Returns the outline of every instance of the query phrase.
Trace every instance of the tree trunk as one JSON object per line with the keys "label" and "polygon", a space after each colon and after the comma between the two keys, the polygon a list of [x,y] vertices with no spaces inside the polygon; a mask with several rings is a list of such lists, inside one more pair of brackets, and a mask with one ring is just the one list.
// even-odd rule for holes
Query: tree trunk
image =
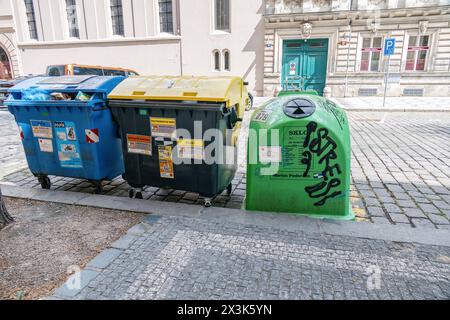
{"label": "tree trunk", "polygon": [[4,202],[2,197],[1,188],[0,189],[0,229],[1,229],[13,221],[13,219],[9,214],[7,210]]}

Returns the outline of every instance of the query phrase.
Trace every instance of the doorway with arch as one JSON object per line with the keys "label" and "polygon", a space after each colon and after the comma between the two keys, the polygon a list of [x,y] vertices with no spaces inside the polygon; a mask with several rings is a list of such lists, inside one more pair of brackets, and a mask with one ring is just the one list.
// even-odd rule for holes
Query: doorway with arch
{"label": "doorway with arch", "polygon": [[13,78],[11,64],[9,56],[5,50],[0,46],[0,81],[1,79],[5,80],[9,80]]}

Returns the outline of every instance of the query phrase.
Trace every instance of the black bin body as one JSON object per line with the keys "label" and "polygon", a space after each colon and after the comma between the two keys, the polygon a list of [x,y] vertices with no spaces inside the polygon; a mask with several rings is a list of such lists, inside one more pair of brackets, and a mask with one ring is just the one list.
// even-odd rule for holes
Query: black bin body
{"label": "black bin body", "polygon": [[[237,169],[237,149],[230,138],[231,130],[235,125],[236,120],[232,112],[225,108],[225,103],[219,103],[183,101],[156,101],[110,100],[109,105],[115,120],[119,125],[121,133],[125,170],[123,177],[132,188],[142,188],[146,186],[182,190],[198,193],[205,197],[211,197],[222,192],[231,184]],[[175,149],[180,140],[166,137],[155,137],[152,133],[152,119],[175,119],[177,129],[186,129],[192,139],[203,139],[205,132],[209,129],[217,129],[222,133],[222,138],[213,138],[209,141],[203,141],[205,151],[214,143],[217,151],[210,153],[214,156],[222,156],[227,153],[227,161],[208,163],[203,159],[190,159],[191,163],[173,164],[173,177],[162,177],[159,148],[171,146],[174,160],[179,158]],[[151,154],[138,154],[129,152],[129,142],[130,136],[151,137]],[[201,123],[201,137],[195,136],[194,125],[196,121]]]}

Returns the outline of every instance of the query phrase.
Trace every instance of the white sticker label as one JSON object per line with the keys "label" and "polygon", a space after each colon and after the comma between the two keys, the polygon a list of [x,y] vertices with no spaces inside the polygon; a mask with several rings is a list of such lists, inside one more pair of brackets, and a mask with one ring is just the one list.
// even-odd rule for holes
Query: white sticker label
{"label": "white sticker label", "polygon": [[30,121],[32,128],[32,130],[34,137],[39,138],[46,138],[51,139],[53,138],[52,129],[52,124],[50,121],[44,120],[32,120]]}
{"label": "white sticker label", "polygon": [[54,153],[53,152],[53,141],[48,139],[38,139],[40,150],[42,152]]}
{"label": "white sticker label", "polygon": [[289,75],[296,75],[296,64],[294,63],[290,63],[290,70]]}
{"label": "white sticker label", "polygon": [[204,141],[200,139],[182,139],[184,140],[179,140],[177,145],[178,153],[178,158],[191,159],[203,160],[204,148]]}
{"label": "white sticker label", "polygon": [[262,163],[280,163],[282,158],[281,155],[281,147],[279,146],[260,146],[259,149],[259,161]]}

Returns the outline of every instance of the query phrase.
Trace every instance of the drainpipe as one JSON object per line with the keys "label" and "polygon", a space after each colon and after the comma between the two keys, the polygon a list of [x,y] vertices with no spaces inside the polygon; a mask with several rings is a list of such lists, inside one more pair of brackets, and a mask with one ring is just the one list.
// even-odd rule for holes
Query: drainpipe
{"label": "drainpipe", "polygon": [[180,48],[180,75],[182,76],[184,75],[183,68],[183,50],[182,46],[181,27],[181,15],[180,4],[180,0],[176,0],[176,6],[177,12],[176,16],[177,20],[177,35],[180,36],[180,40],[179,44]]}
{"label": "drainpipe", "polygon": [[83,16],[84,20],[85,30],[86,40],[89,40],[88,30],[86,14],[85,4],[85,0],[82,0],[83,12]]}
{"label": "drainpipe", "polygon": [[135,18],[134,1],[135,0],[131,0],[131,8],[132,18],[133,32],[133,36],[135,39],[136,35]]}

